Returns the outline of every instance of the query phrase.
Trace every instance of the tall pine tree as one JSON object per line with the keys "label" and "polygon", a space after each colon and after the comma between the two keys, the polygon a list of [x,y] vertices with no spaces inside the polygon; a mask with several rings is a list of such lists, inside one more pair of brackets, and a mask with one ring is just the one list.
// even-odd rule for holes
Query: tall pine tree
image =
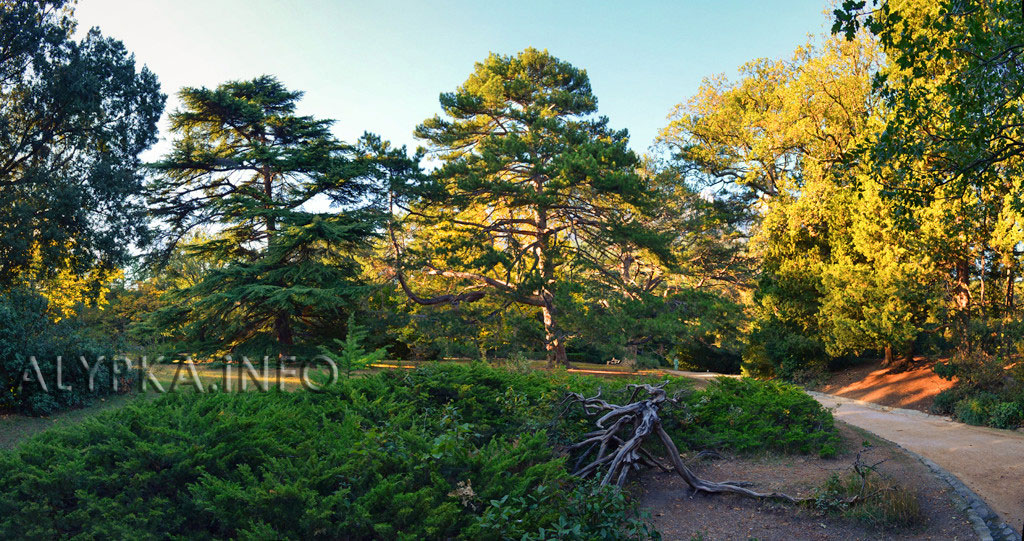
{"label": "tall pine tree", "polygon": [[[171,152],[156,167],[152,202],[155,215],[167,224],[167,248],[197,227],[213,233],[187,246],[190,253],[216,263],[200,283],[170,292],[176,302],[156,317],[165,316],[167,325],[180,324],[194,351],[207,353],[242,352],[285,355],[310,352],[327,337],[344,335],[343,322],[361,291],[355,254],[367,247],[378,228],[380,218],[364,149],[338,142],[329,131],[332,122],[294,114],[301,92],[290,91],[274,77],[264,76],[248,81],[229,82],[214,88],[185,88],[179,93],[184,107],[171,115],[172,131],[177,135]],[[327,200],[334,204],[336,212],[314,212],[312,207]]]}
{"label": "tall pine tree", "polygon": [[537,310],[545,330],[545,345],[550,363],[567,364],[565,342],[572,332],[558,319],[570,301],[573,277],[620,274],[606,255],[627,244],[645,248],[661,246],[666,239],[650,231],[642,218],[648,210],[650,190],[637,172],[638,158],[628,147],[628,132],[609,129],[607,118],[593,116],[598,106],[586,72],[545,52],[529,48],[513,56],[489,55],[456,91],[440,95],[444,115],[428,119],[415,130],[441,164],[427,183],[404,207],[405,215],[417,234],[406,251],[404,264],[462,287],[462,293],[425,299],[412,291],[399,271],[398,277],[410,298],[422,304],[475,301],[486,295],[498,295],[505,307],[515,304]]}

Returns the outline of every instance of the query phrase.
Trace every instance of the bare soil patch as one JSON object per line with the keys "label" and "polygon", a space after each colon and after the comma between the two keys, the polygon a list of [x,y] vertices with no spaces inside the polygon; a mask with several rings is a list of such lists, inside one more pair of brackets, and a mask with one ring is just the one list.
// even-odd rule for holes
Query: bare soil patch
{"label": "bare soil patch", "polygon": [[790,505],[726,494],[714,495],[694,494],[675,473],[648,471],[640,478],[642,506],[651,512],[654,524],[667,540],[711,539],[808,540],[942,539],[946,540],[975,539],[976,535],[966,515],[954,505],[948,485],[934,476],[923,464],[894,445],[857,428],[837,422],[844,451],[835,459],[822,459],[811,456],[770,455],[697,462],[692,467],[699,476],[713,480],[743,480],[755,483],[753,488],[760,491],[781,491],[800,496],[810,495],[835,472],[842,475],[848,471],[858,451],[863,451],[864,461],[872,463],[884,460],[877,473],[915,491],[922,513],[922,524],[911,528],[889,529],[874,526],[857,520]]}
{"label": "bare soil patch", "polygon": [[941,392],[953,386],[954,382],[940,378],[931,370],[936,361],[930,361],[922,357],[917,357],[909,369],[898,371],[882,367],[881,360],[857,366],[832,374],[828,382],[816,390],[826,393],[870,402],[886,406],[929,412],[935,396]]}

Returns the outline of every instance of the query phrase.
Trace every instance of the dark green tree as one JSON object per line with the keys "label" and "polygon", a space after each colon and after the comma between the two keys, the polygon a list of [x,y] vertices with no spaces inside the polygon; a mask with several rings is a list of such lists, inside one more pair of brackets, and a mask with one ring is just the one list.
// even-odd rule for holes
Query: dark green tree
{"label": "dark green tree", "polygon": [[67,1],[0,1],[0,210],[0,287],[7,287],[37,261],[46,261],[45,269],[80,274],[99,268],[112,268],[125,262],[133,241],[145,240],[146,219],[139,154],[154,143],[165,98],[160,92],[156,77],[144,67],[138,72],[133,58],[119,41],[104,37],[94,28],[80,42],[70,38],[76,24]]}
{"label": "dark green tree", "polygon": [[[180,323],[194,351],[214,353],[231,351],[288,354],[315,350],[315,345],[330,336],[344,336],[343,320],[362,294],[356,257],[377,233],[380,215],[370,157],[383,143],[369,135],[357,147],[337,141],[330,131],[332,121],[297,115],[294,108],[302,93],[289,90],[274,77],[264,76],[252,80],[229,82],[214,88],[185,88],[179,93],[184,107],[171,115],[172,131],[177,135],[171,152],[155,168],[152,205],[154,214],[166,224],[168,250],[189,231],[206,228],[212,234],[189,244],[188,253],[212,263],[209,272],[199,283],[169,292],[177,302],[157,315]],[[336,208],[334,212],[315,212],[311,206],[328,201]]]}
{"label": "dark green tree", "polygon": [[461,293],[426,299],[412,292],[400,271],[398,276],[411,299],[422,304],[476,301],[487,295],[498,295],[506,306],[516,304],[537,310],[545,328],[545,345],[550,363],[566,364],[565,342],[572,332],[561,325],[558,314],[572,301],[568,289],[574,280],[597,273],[618,275],[618,270],[607,268],[609,254],[626,244],[638,250],[662,247],[666,239],[650,230],[642,218],[649,209],[651,192],[638,172],[639,158],[627,147],[628,132],[609,129],[607,118],[593,116],[598,106],[586,72],[532,47],[512,56],[489,55],[456,91],[439,96],[445,117],[435,116],[417,127],[416,134],[441,163],[428,182],[402,209],[414,238],[406,250],[404,265],[461,285]]}

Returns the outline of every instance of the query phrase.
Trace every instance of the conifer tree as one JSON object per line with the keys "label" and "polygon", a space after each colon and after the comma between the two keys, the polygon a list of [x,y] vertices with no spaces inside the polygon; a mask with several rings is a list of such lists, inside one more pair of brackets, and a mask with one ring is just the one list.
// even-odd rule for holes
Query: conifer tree
{"label": "conifer tree", "polygon": [[442,94],[440,100],[445,116],[434,116],[416,128],[416,134],[442,164],[416,194],[403,204],[409,224],[419,233],[405,254],[404,265],[464,286],[462,293],[426,299],[411,291],[400,271],[398,277],[410,298],[424,304],[476,301],[487,295],[498,295],[506,305],[516,304],[537,309],[545,329],[545,345],[550,363],[567,364],[565,343],[570,331],[562,326],[558,315],[570,298],[562,288],[577,273],[618,274],[616,269],[607,268],[605,255],[615,246],[631,244],[641,248],[658,250],[666,240],[645,226],[640,218],[648,212],[650,190],[636,171],[640,161],[627,146],[628,132],[609,129],[607,118],[593,116],[598,106],[586,72],[545,52],[529,48],[513,56],[489,55],[456,91]]}
{"label": "conifer tree", "polygon": [[[343,336],[343,320],[361,291],[354,254],[366,247],[375,234],[380,217],[364,150],[337,141],[330,132],[331,121],[296,115],[295,106],[303,93],[289,90],[274,77],[264,76],[252,80],[229,82],[214,88],[185,88],[179,93],[184,107],[171,115],[172,131],[177,135],[171,152],[156,167],[152,203],[155,215],[166,223],[167,249],[192,230],[205,228],[215,233],[189,245],[189,253],[215,263],[200,283],[171,293],[177,301],[161,314],[180,323],[195,352],[245,351],[286,355],[306,349],[314,352],[316,343],[328,335]],[[332,202],[336,212],[313,212],[314,198]],[[370,136],[361,142],[369,146],[380,142]]]}

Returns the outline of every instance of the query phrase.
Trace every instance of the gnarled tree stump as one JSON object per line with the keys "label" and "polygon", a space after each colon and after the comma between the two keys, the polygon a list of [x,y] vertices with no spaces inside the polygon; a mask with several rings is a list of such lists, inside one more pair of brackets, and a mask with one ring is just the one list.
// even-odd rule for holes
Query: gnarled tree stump
{"label": "gnarled tree stump", "polygon": [[[586,413],[593,416],[600,415],[595,424],[598,429],[585,435],[583,440],[568,447],[570,453],[583,450],[575,463],[574,474],[580,477],[602,475],[601,484],[623,485],[629,472],[643,466],[656,467],[666,472],[675,471],[694,490],[709,493],[735,493],[750,497],[776,499],[794,503],[800,503],[807,500],[777,492],[761,493],[745,488],[749,483],[732,481],[712,482],[697,477],[682,460],[678,449],[663,427],[658,411],[664,403],[676,403],[676,398],[669,398],[664,388],[666,382],[657,385],[643,384],[632,384],[627,387],[633,391],[628,404],[622,405],[611,404],[601,398],[601,391],[596,396],[587,398],[578,393],[570,393],[565,400],[580,403]],[[650,435],[656,436],[663,446],[670,462],[668,467],[641,446]],[[646,397],[637,401],[637,395],[646,392]]]}

